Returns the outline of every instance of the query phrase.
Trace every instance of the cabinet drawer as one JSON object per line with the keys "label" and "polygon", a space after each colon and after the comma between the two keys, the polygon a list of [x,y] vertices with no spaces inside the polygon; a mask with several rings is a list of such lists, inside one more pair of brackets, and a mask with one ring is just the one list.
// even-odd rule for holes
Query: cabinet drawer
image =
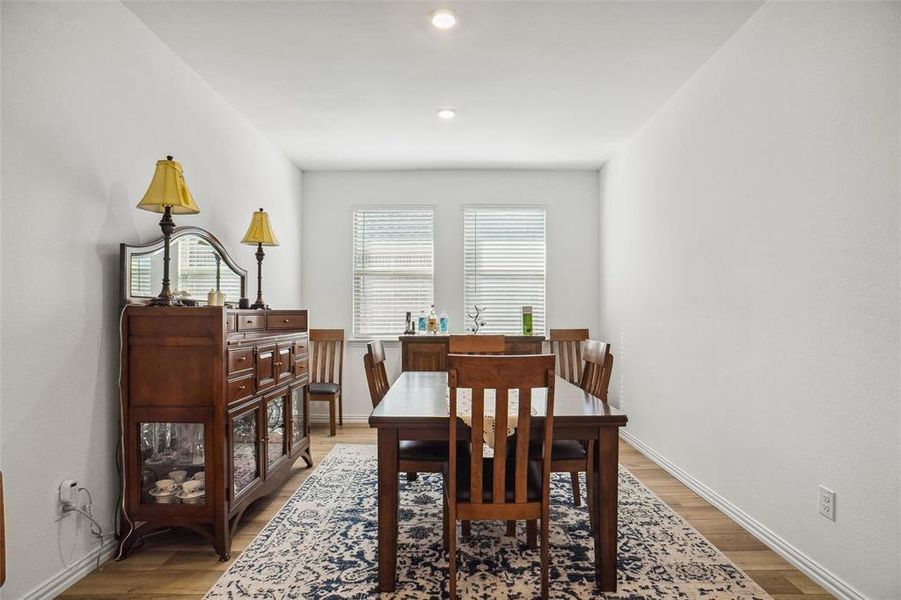
{"label": "cabinet drawer", "polygon": [[237,330],[241,331],[254,330],[261,330],[266,328],[266,315],[259,315],[241,314],[237,316]]}
{"label": "cabinet drawer", "polygon": [[249,374],[228,382],[227,387],[227,398],[229,403],[231,403],[242,400],[249,397],[253,394],[253,376],[251,372]]}
{"label": "cabinet drawer", "polygon": [[295,361],[294,368],[294,373],[295,377],[302,377],[306,378],[308,375],[308,362],[306,358]]}
{"label": "cabinet drawer", "polygon": [[237,314],[226,314],[226,324],[228,332],[232,332],[236,331],[237,318]]}
{"label": "cabinet drawer", "polygon": [[294,345],[294,356],[297,358],[308,355],[309,351],[309,341],[305,339],[301,340],[295,340]]}
{"label": "cabinet drawer", "polygon": [[253,368],[253,348],[241,348],[228,351],[228,371],[230,374]]}
{"label": "cabinet drawer", "polygon": [[305,330],[307,326],[307,318],[305,313],[294,313],[292,314],[270,314],[268,317],[268,323],[267,328],[271,330]]}

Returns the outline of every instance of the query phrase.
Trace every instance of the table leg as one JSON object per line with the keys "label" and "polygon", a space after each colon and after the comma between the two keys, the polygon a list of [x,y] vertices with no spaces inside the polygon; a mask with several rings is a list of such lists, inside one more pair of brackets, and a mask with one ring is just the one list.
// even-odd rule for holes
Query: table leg
{"label": "table leg", "polygon": [[398,432],[396,428],[378,427],[378,571],[380,592],[394,592],[396,584],[397,530],[398,490]]}
{"label": "table leg", "polygon": [[618,478],[618,427],[600,427],[598,441],[594,455],[595,467],[592,500],[596,526],[594,532],[596,582],[601,591],[615,592],[617,587],[617,562]]}

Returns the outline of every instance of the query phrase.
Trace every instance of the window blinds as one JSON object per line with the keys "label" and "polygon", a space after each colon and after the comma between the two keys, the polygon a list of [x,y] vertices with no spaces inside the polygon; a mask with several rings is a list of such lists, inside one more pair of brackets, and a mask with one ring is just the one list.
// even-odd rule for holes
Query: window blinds
{"label": "window blinds", "polygon": [[353,218],[353,283],[354,337],[392,337],[404,332],[405,312],[410,311],[414,316],[434,302],[434,210],[429,208],[354,209]]}
{"label": "window blinds", "polygon": [[546,298],[546,212],[544,208],[491,208],[473,207],[464,209],[464,314],[471,313],[475,304],[486,309],[483,317],[486,323],[480,332],[502,334],[522,334],[522,305],[530,305],[533,309],[533,333],[540,336],[545,330]]}

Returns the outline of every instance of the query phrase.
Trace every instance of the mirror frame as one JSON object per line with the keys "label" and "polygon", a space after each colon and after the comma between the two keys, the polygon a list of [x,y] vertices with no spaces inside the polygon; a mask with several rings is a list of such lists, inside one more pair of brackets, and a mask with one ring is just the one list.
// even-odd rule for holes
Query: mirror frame
{"label": "mirror frame", "polygon": [[[144,254],[162,249],[164,245],[164,239],[161,237],[148,243],[135,245],[120,243],[120,301],[122,305],[138,303],[143,304],[152,297],[143,297],[131,296],[129,283],[131,279],[131,258],[137,254]],[[170,239],[170,244],[182,237],[192,235],[202,238],[219,253],[226,265],[240,277],[240,294],[242,298],[246,297],[247,271],[239,266],[216,237],[206,230],[192,226],[182,226],[174,229]],[[162,280],[157,284],[162,287]]]}

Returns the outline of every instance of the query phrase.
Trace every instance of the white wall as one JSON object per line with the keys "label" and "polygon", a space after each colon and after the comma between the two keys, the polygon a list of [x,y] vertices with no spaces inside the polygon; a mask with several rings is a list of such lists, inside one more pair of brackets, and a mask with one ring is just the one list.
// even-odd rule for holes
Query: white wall
{"label": "white wall", "polygon": [[202,226],[216,234],[246,269],[254,268],[253,248],[238,244],[254,209],[267,207],[282,245],[266,253],[266,299],[277,308],[300,305],[300,172],[120,3],[2,3],[2,58],[3,205],[2,250],[3,289],[2,386],[3,409],[2,446],[6,492],[9,578],[3,592],[6,598],[21,598],[98,548],[83,521],[71,517],[55,524],[56,487],[62,478],[77,478],[94,493],[95,513],[107,531],[111,531],[117,483],[114,461],[118,414],[118,243],[147,241],[159,237],[158,215],[134,209],[151,179],[156,160],[171,152],[184,165],[187,182],[202,212],[198,215],[176,217],[176,224]]}
{"label": "white wall", "polygon": [[[763,6],[693,77],[602,172],[602,334],[621,343],[611,391],[631,418],[627,431],[849,585],[869,598],[899,598],[899,503],[899,363],[899,155],[901,151],[899,57],[901,5],[889,3],[770,3]],[[816,514],[818,483],[837,491],[837,520],[833,523]]]}
{"label": "white wall", "polygon": [[[547,206],[547,303],[548,327],[589,327],[593,333],[599,329],[597,309],[599,287],[597,177],[595,171],[380,171],[376,172],[304,172],[304,197],[303,260],[304,304],[310,311],[312,327],[343,327],[350,337],[352,330],[352,210],[358,205],[435,205],[435,296],[437,309],[448,311],[451,333],[464,332],[462,243],[462,206],[472,204],[530,204]],[[361,361],[366,345],[350,346],[345,356],[345,416],[364,421],[372,409]],[[399,348],[389,349],[389,368],[399,372]]]}

